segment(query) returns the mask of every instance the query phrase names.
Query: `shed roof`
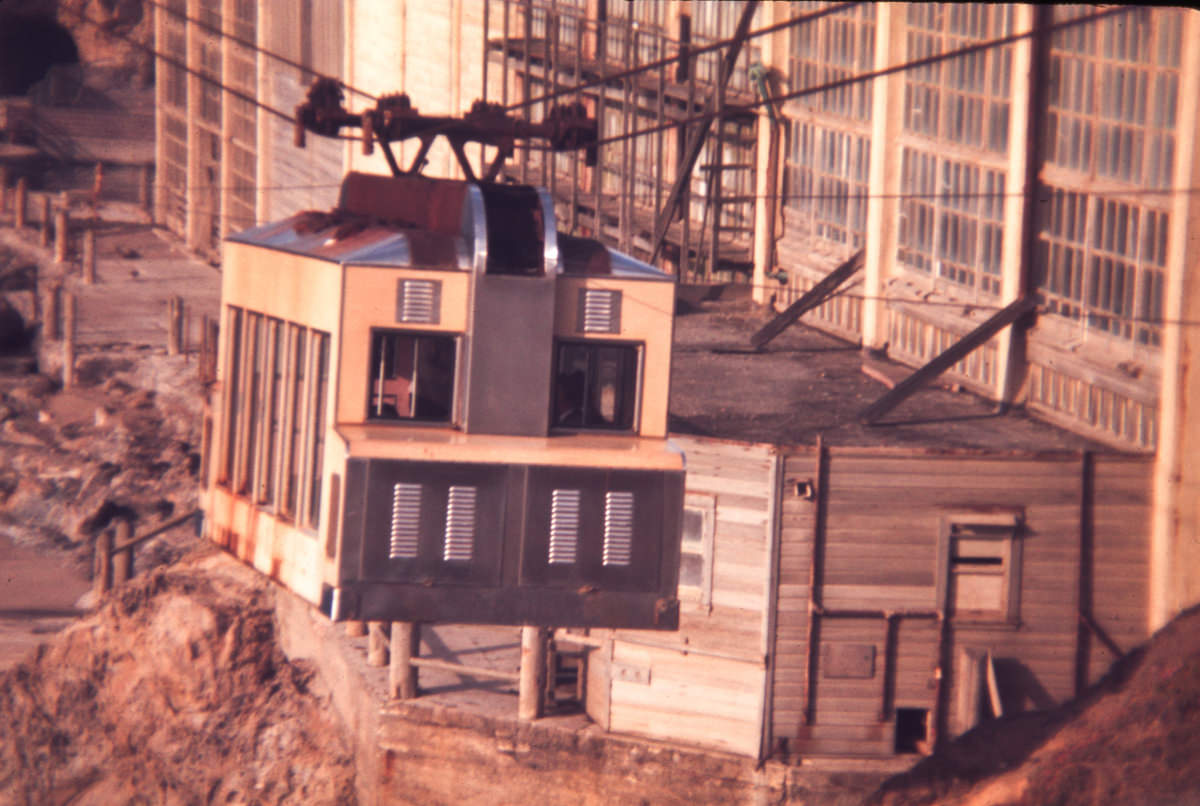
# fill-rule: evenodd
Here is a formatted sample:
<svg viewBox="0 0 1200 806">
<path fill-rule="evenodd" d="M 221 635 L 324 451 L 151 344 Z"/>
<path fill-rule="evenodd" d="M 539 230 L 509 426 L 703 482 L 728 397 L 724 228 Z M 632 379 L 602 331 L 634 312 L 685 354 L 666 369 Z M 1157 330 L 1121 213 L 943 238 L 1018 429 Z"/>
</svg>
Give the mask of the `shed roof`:
<svg viewBox="0 0 1200 806">
<path fill-rule="evenodd" d="M 887 387 L 862 372 L 863 356 L 858 347 L 798 322 L 757 353 L 750 346 L 749 338 L 771 315 L 748 301 L 705 303 L 676 317 L 669 428 L 674 433 L 765 443 L 807 445 L 821 437 L 826 444 L 850 446 L 888 446 L 935 450 L 970 450 L 1023 453 L 1113 449 L 1030 416 L 1017 406 L 1001 413 L 995 404 L 968 393 L 958 393 L 931 385 L 914 394 L 874 426 L 860 424 L 859 413 L 887 391 Z"/>
</svg>

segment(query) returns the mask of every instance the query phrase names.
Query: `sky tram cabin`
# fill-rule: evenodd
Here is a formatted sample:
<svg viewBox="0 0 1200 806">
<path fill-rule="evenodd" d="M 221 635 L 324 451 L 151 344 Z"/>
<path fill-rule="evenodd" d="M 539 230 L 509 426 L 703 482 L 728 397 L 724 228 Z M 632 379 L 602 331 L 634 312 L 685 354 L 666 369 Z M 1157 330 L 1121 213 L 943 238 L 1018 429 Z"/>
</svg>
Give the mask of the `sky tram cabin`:
<svg viewBox="0 0 1200 806">
<path fill-rule="evenodd" d="M 305 213 L 231 236 L 225 246 L 219 367 L 206 495 L 208 537 L 329 613 L 335 619 L 518 623 L 675 629 L 678 619 L 677 586 L 683 488 L 683 455 L 666 440 L 674 278 L 593 241 L 558 233 L 549 195 L 532 187 L 435 179 L 412 174 L 389 177 L 350 173 L 333 212 Z"/>
</svg>

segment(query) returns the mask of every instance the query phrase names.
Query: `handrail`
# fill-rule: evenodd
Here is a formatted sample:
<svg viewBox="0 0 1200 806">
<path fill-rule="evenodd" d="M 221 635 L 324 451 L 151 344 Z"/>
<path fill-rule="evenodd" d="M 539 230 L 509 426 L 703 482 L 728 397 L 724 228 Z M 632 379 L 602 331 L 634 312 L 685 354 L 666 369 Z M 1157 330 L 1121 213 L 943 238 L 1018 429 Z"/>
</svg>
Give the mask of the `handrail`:
<svg viewBox="0 0 1200 806">
<path fill-rule="evenodd" d="M 123 543 L 112 545 L 111 554 L 133 547 L 138 544 L 161 534 L 183 523 L 201 513 L 202 509 L 196 508 L 186 514 L 175 518 L 160 525 L 145 534 L 134 537 Z"/>
</svg>

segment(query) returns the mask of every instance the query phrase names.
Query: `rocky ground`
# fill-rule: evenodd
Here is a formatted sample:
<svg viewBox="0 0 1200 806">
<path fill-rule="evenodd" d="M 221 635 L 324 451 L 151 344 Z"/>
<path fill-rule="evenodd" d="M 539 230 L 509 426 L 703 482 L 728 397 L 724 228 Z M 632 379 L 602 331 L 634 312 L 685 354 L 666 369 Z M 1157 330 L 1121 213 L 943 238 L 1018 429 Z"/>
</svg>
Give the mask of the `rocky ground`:
<svg viewBox="0 0 1200 806">
<path fill-rule="evenodd" d="M 287 660 L 277 644 L 271 583 L 214 551 L 157 570 L 116 589 L 94 614 L 76 623 L 0 679 L 0 804 L 259 804 L 353 804 L 354 763 L 312 667 Z"/>
</svg>

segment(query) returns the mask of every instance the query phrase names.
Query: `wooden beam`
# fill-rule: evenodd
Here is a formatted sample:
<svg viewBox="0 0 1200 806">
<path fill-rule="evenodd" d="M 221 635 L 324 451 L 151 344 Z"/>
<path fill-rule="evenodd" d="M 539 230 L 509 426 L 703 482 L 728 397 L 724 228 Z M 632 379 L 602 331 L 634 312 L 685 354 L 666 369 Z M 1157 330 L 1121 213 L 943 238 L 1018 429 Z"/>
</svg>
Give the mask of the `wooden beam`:
<svg viewBox="0 0 1200 806">
<path fill-rule="evenodd" d="M 906 378 L 864 410 L 859 417 L 863 424 L 874 424 L 877 420 L 988 340 L 999 331 L 1035 309 L 1037 302 L 1036 297 L 1028 296 L 1015 301 L 999 311 L 983 323 Z"/>
<path fill-rule="evenodd" d="M 821 304 L 848 279 L 863 267 L 865 251 L 861 249 L 838 266 L 787 308 L 764 326 L 751 337 L 751 344 L 756 349 L 761 349 L 805 313 Z"/>
<path fill-rule="evenodd" d="M 656 223 L 649 262 L 654 263 L 659 256 L 666 234 L 683 197 L 685 189 L 689 187 L 691 174 L 713 122 L 714 97 L 710 96 L 705 106 L 705 113 L 688 139 L 687 153 L 678 168 L 677 176 Z M 732 73 L 750 28 L 751 21 L 758 5 L 757 0 L 749 0 L 743 8 L 742 14 L 724 57 L 717 85 L 724 87 Z M 688 115 L 692 114 L 689 103 Z M 683 249 L 688 249 L 685 242 Z"/>
</svg>

